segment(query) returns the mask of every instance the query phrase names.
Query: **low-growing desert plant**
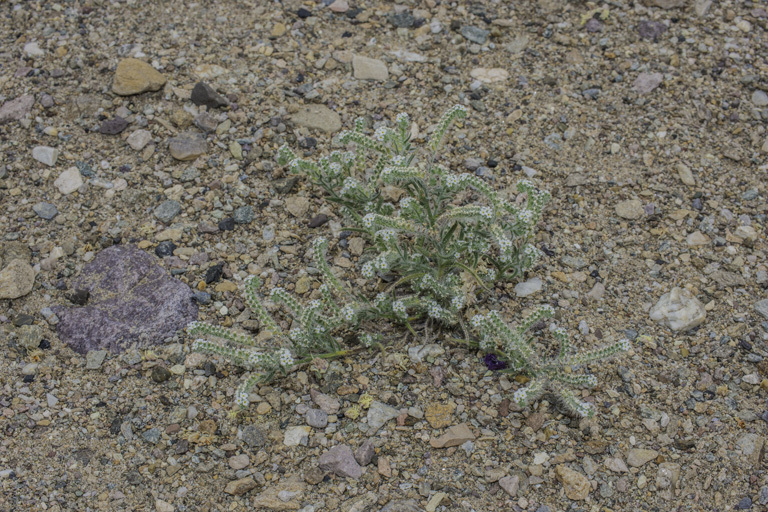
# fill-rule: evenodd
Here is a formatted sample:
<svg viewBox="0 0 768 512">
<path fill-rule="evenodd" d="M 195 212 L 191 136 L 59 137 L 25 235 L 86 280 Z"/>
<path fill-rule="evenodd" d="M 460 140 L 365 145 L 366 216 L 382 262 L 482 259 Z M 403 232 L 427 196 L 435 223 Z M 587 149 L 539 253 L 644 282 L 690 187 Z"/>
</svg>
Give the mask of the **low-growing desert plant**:
<svg viewBox="0 0 768 512">
<path fill-rule="evenodd" d="M 464 306 L 473 300 L 468 281 L 473 280 L 478 285 L 519 278 L 537 261 L 538 251 L 531 242 L 538 221 L 549 194 L 538 189 L 528 180 L 520 180 L 516 185 L 517 201 L 503 198 L 483 179 L 469 173 L 455 173 L 438 163 L 438 151 L 449 127 L 467 114 L 465 106 L 457 105 L 446 112 L 435 129 L 425 158 L 421 161 L 411 143 L 408 115 L 397 115 L 395 128 L 378 127 L 372 137 L 364 134 L 364 120 L 356 120 L 354 130 L 341 134 L 339 142 L 353 146 L 349 152 L 336 151 L 316 162 L 299 158 L 286 146 L 280 148 L 278 160 L 324 189 L 329 200 L 340 205 L 349 229 L 363 233 L 371 245 L 370 257 L 361 267 L 363 277 L 373 278 L 376 273 L 391 273 L 397 280 L 397 294 L 391 294 L 392 310 L 402 317 L 423 314 L 448 324 L 456 323 Z M 396 203 L 391 201 L 393 193 L 403 196 Z"/>
<path fill-rule="evenodd" d="M 516 328 L 509 327 L 501 318 L 497 311 L 492 311 L 485 315 L 475 315 L 470 323 L 480 336 L 477 345 L 484 351 L 495 355 L 507 366 L 507 371 L 517 374 L 525 374 L 531 379 L 524 388 L 517 389 L 512 399 L 521 407 L 531 404 L 546 392 L 551 392 L 560 403 L 570 412 L 586 417 L 592 417 L 596 411 L 593 405 L 579 400 L 574 388 L 590 388 L 597 385 L 597 378 L 592 374 L 575 372 L 585 365 L 602 360 L 629 349 L 630 345 L 626 339 L 591 350 L 578 353 L 573 353 L 567 331 L 563 327 L 553 328 L 552 335 L 560 345 L 556 354 L 544 354 L 544 349 L 534 343 L 533 337 L 529 332 L 534 325 L 543 320 L 552 317 L 554 310 L 550 305 L 540 307 L 523 319 Z"/>
<path fill-rule="evenodd" d="M 270 296 L 273 301 L 284 304 L 292 315 L 293 327 L 286 333 L 278 326 L 262 303 L 258 290 L 262 282 L 254 275 L 245 280 L 244 297 L 248 306 L 258 316 L 260 333 L 258 340 L 244 333 L 203 322 L 193 322 L 187 328 L 187 333 L 198 338 L 192 344 L 192 350 L 225 357 L 235 364 L 251 371 L 236 392 L 236 402 L 242 406 L 248 406 L 248 393 L 257 383 L 269 381 L 278 373 L 286 374 L 293 366 L 308 362 L 315 358 L 330 358 L 343 356 L 348 353 L 342 342 L 345 335 L 353 333 L 361 345 L 368 347 L 375 345 L 380 341 L 382 335 L 369 333 L 362 324 L 366 319 L 386 317 L 388 313 L 362 297 L 353 293 L 337 279 L 326 262 L 327 240 L 320 238 L 314 241 L 314 259 L 324 281 L 319 290 L 321 297 L 302 305 L 290 294 L 280 287 L 272 289 Z"/>
</svg>

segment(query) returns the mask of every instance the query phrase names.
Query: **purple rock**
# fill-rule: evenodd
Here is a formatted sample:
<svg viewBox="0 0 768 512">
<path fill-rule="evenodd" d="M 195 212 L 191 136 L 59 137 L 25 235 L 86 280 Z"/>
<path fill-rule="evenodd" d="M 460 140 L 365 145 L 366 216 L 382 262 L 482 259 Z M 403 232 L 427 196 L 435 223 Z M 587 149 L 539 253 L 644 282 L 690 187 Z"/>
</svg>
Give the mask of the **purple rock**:
<svg viewBox="0 0 768 512">
<path fill-rule="evenodd" d="M 15 120 L 20 120 L 29 112 L 34 104 L 34 96 L 30 95 L 24 95 L 6 102 L 0 107 L 0 125 Z"/>
<path fill-rule="evenodd" d="M 75 351 L 82 354 L 92 350 L 107 349 L 117 354 L 131 347 L 144 348 L 161 343 L 197 318 L 197 307 L 193 300 L 193 293 L 187 285 L 168 276 L 161 266 L 157 265 L 153 257 L 137 248 L 130 246 L 116 245 L 103 250 L 88 264 L 84 267 L 81 274 L 72 285 L 72 289 L 89 291 L 88 305 L 83 307 L 69 307 L 59 306 L 52 308 L 60 320 L 57 326 L 58 336 Z"/>
<path fill-rule="evenodd" d="M 337 445 L 326 452 L 319 457 L 318 462 L 320 469 L 333 473 L 339 476 L 357 479 L 362 476 L 362 469 L 356 460 L 350 447 L 346 445 Z"/>
<path fill-rule="evenodd" d="M 643 20 L 638 24 L 637 29 L 639 34 L 641 38 L 648 39 L 656 39 L 664 33 L 667 29 L 666 25 L 660 22 L 656 21 Z"/>
<path fill-rule="evenodd" d="M 585 25 L 586 31 L 590 33 L 596 33 L 601 32 L 603 28 L 603 24 L 599 20 L 595 18 L 590 18 Z"/>
<path fill-rule="evenodd" d="M 640 73 L 633 84 L 633 88 L 638 94 L 643 95 L 650 93 L 660 85 L 663 81 L 663 75 L 660 73 Z"/>
<path fill-rule="evenodd" d="M 355 458 L 359 465 L 366 466 L 371 463 L 372 460 L 375 453 L 375 449 L 373 443 L 370 439 L 366 439 L 360 447 L 358 447 L 354 454 Z"/>
<path fill-rule="evenodd" d="M 123 118 L 119 116 L 116 116 L 112 119 L 104 120 L 101 125 L 99 130 L 101 134 L 112 135 L 116 135 L 120 133 L 125 130 L 128 125 L 128 121 Z"/>
<path fill-rule="evenodd" d="M 194 104 L 199 106 L 203 105 L 212 108 L 216 108 L 228 105 L 228 103 L 226 99 L 215 91 L 211 86 L 203 82 L 198 82 L 194 87 L 191 94 L 191 100 Z"/>
</svg>

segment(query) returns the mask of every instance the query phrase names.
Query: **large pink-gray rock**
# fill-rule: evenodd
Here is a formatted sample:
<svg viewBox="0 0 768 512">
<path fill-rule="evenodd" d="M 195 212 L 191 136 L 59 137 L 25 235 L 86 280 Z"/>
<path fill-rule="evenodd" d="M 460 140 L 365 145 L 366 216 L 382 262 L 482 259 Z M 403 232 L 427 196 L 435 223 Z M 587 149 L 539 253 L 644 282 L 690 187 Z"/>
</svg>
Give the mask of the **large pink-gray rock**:
<svg viewBox="0 0 768 512">
<path fill-rule="evenodd" d="M 362 476 L 362 469 L 355 459 L 352 451 L 350 447 L 346 445 L 338 445 L 333 447 L 319 457 L 318 462 L 320 469 L 333 473 L 339 476 L 357 479 Z"/>
<path fill-rule="evenodd" d="M 15 120 L 20 120 L 29 112 L 34 104 L 34 97 L 31 95 L 23 95 L 12 100 L 5 102 L 0 108 L 0 125 Z"/>
<path fill-rule="evenodd" d="M 85 353 L 92 350 L 106 349 L 118 353 L 132 347 L 143 348 L 161 343 L 198 317 L 197 305 L 192 301 L 193 293 L 187 285 L 169 276 L 153 257 L 133 246 L 116 245 L 103 250 L 89 263 L 71 286 L 72 290 L 87 290 L 90 294 L 89 304 L 81 307 L 70 307 L 58 306 L 53 309 L 60 320 L 57 326 L 59 337 L 78 353 Z"/>
</svg>

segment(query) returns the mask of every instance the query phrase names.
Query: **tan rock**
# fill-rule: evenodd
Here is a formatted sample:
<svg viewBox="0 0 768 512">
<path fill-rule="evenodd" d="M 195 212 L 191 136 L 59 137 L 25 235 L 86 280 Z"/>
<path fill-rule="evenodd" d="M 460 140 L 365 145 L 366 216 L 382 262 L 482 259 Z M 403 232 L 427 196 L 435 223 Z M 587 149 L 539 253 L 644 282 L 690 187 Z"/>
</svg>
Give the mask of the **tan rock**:
<svg viewBox="0 0 768 512">
<path fill-rule="evenodd" d="M 129 58 L 121 61 L 118 65 L 116 70 L 112 88 L 113 93 L 123 96 L 126 96 L 138 94 L 149 91 L 158 91 L 166 84 L 166 78 L 149 64 L 134 58 Z"/>
<path fill-rule="evenodd" d="M 452 403 L 445 404 L 431 404 L 426 408 L 425 415 L 426 419 L 432 427 L 437 429 L 446 427 L 452 423 L 452 418 L 456 405 Z"/>
<path fill-rule="evenodd" d="M 304 495 L 307 485 L 296 477 L 293 477 L 271 488 L 264 491 L 254 498 L 253 503 L 253 510 L 299 510 L 301 507 L 301 501 Z"/>
<path fill-rule="evenodd" d="M 386 65 L 383 61 L 366 57 L 359 55 L 355 55 L 352 61 L 354 76 L 356 79 L 363 80 L 386 81 L 388 77 L 388 70 Z"/>
<path fill-rule="evenodd" d="M 474 440 L 475 436 L 470 429 L 464 422 L 448 429 L 445 434 L 436 439 L 430 439 L 430 445 L 434 448 L 446 448 L 461 445 L 467 441 Z"/>
<path fill-rule="evenodd" d="M 231 481 L 225 486 L 224 492 L 231 495 L 239 496 L 244 494 L 256 487 L 257 483 L 254 479 L 250 477 L 246 477 L 238 480 Z"/>
<path fill-rule="evenodd" d="M 0 273 L 0 299 L 15 299 L 24 296 L 31 292 L 34 284 L 35 276 L 35 271 L 29 264 L 24 261 L 17 259 L 13 259 Z"/>
<path fill-rule="evenodd" d="M 587 477 L 575 471 L 570 469 L 564 465 L 558 465 L 555 470 L 557 479 L 562 483 L 567 497 L 572 500 L 584 500 L 588 497 L 591 487 Z"/>
<path fill-rule="evenodd" d="M 658 456 L 658 452 L 654 450 L 646 449 L 633 449 L 629 451 L 627 458 L 627 462 L 630 466 L 635 467 L 640 467 L 650 461 L 654 459 Z"/>
</svg>

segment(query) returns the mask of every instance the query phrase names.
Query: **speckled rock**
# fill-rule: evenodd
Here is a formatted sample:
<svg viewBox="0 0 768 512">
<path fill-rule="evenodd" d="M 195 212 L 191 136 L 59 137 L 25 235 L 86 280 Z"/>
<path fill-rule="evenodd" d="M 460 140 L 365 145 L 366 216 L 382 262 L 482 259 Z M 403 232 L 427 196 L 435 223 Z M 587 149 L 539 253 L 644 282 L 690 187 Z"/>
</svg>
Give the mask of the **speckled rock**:
<svg viewBox="0 0 768 512">
<path fill-rule="evenodd" d="M 122 96 L 128 96 L 150 91 L 158 91 L 166 84 L 166 78 L 149 64 L 134 58 L 121 60 L 116 69 L 112 89 L 115 94 Z"/>
<path fill-rule="evenodd" d="M 562 483 L 567 497 L 572 500 L 582 501 L 587 499 L 591 490 L 591 486 L 587 477 L 562 464 L 555 467 L 555 473 L 558 480 Z"/>
<path fill-rule="evenodd" d="M 296 124 L 307 128 L 319 130 L 329 134 L 334 133 L 340 130 L 342 125 L 340 115 L 323 105 L 312 104 L 300 107 L 297 112 L 291 116 L 291 120 Z"/>
<path fill-rule="evenodd" d="M 655 321 L 663 324 L 675 331 L 683 331 L 691 329 L 703 323 L 706 317 L 706 312 L 702 303 L 686 290 L 676 287 L 669 292 L 663 295 L 656 304 L 650 311 L 650 318 Z"/>
<path fill-rule="evenodd" d="M 52 308 L 61 321 L 56 325 L 59 337 L 77 352 L 82 353 L 97 349 L 107 349 L 113 352 L 121 352 L 132 346 L 143 348 L 161 343 L 197 318 L 197 307 L 192 299 L 193 295 L 189 287 L 178 280 L 170 278 L 162 267 L 156 264 L 152 256 L 132 246 L 115 245 L 100 252 L 83 270 L 80 276 L 74 282 L 72 288 L 88 290 L 91 296 L 87 306 L 72 308 L 60 306 Z"/>
<path fill-rule="evenodd" d="M 14 299 L 25 296 L 32 291 L 35 279 L 35 271 L 29 264 L 24 261 L 18 259 L 14 259 L 4 268 L 0 272 L 0 299 Z"/>
</svg>

